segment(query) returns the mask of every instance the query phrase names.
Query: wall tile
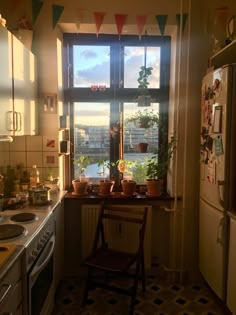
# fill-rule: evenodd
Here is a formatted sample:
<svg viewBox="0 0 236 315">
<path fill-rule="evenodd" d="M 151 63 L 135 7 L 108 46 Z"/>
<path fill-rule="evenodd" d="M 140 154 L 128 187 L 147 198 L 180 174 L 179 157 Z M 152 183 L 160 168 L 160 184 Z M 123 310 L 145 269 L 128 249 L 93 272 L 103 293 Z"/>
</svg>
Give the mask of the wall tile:
<svg viewBox="0 0 236 315">
<path fill-rule="evenodd" d="M 26 137 L 24 136 L 17 136 L 19 137 L 14 137 L 14 141 L 9 144 L 10 148 L 10 151 L 26 151 Z"/>
<path fill-rule="evenodd" d="M 10 144 L 7 142 L 0 142 L 0 155 L 2 151 L 3 152 L 6 152 L 7 151 L 8 153 Z"/>
<path fill-rule="evenodd" d="M 0 151 L 0 167 L 7 167 L 5 166 L 10 165 L 10 155 L 8 150 L 8 152 L 4 152 Z"/>
<path fill-rule="evenodd" d="M 41 151 L 40 153 L 38 152 L 32 152 L 28 151 L 27 154 L 27 167 L 31 168 L 32 166 L 32 165 L 36 164 L 37 167 L 42 167 L 43 165 L 43 157 Z"/>
<path fill-rule="evenodd" d="M 19 164 L 22 164 L 24 168 L 25 166 L 26 168 L 26 152 L 24 151 L 25 152 L 13 151 L 15 152 L 10 152 L 10 164 L 13 168 L 14 167 Z"/>
<path fill-rule="evenodd" d="M 43 136 L 26 136 L 26 147 L 27 151 L 42 151 L 43 144 L 42 137 Z"/>
</svg>

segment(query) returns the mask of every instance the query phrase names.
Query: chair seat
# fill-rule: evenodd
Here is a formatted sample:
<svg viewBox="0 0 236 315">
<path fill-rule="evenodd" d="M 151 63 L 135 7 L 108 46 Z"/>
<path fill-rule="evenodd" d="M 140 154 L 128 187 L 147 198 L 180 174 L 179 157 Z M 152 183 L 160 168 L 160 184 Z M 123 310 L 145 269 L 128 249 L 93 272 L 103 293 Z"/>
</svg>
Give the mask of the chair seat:
<svg viewBox="0 0 236 315">
<path fill-rule="evenodd" d="M 94 268 L 98 268 L 102 270 L 110 271 L 115 272 L 123 272 L 126 270 L 132 265 L 136 258 L 136 255 L 134 254 L 117 251 L 107 248 L 99 248 L 90 256 L 86 259 L 85 264 L 87 266 Z"/>
</svg>

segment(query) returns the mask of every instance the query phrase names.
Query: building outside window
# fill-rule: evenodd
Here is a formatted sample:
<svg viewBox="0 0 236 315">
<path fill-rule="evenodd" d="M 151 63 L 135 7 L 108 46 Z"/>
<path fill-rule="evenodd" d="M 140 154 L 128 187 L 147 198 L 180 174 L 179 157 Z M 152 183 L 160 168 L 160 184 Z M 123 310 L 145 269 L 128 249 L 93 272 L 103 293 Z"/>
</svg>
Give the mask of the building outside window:
<svg viewBox="0 0 236 315">
<path fill-rule="evenodd" d="M 78 169 L 74 161 L 83 155 L 90 157 L 90 163 L 86 170 L 85 174 L 94 184 L 105 175 L 100 173 L 98 162 L 105 159 L 114 163 L 120 159 L 137 161 L 138 169 L 132 174 L 140 185 L 145 182 L 145 175 L 142 171 L 142 166 L 146 159 L 158 151 L 160 144 L 167 145 L 169 90 L 170 66 L 170 36 L 143 36 L 141 40 L 136 36 L 123 35 L 120 40 L 116 36 L 100 34 L 98 38 L 93 34 L 64 34 L 65 59 L 64 72 L 65 102 L 70 107 L 72 149 L 71 156 L 71 174 L 72 178 L 78 177 Z M 144 64 L 153 68 L 152 73 L 148 79 L 149 83 L 148 92 L 151 97 L 151 106 L 140 107 L 137 100 L 139 93 L 137 77 L 141 68 Z M 131 117 L 139 113 L 143 114 L 147 112 L 157 115 L 161 124 L 152 124 L 147 128 L 140 126 L 137 121 L 132 121 Z M 118 172 L 117 168 L 113 166 L 111 169 L 107 169 L 105 176 L 109 177 L 115 179 L 118 185 L 123 175 Z M 147 150 L 142 152 L 139 143 L 147 143 Z"/>
</svg>

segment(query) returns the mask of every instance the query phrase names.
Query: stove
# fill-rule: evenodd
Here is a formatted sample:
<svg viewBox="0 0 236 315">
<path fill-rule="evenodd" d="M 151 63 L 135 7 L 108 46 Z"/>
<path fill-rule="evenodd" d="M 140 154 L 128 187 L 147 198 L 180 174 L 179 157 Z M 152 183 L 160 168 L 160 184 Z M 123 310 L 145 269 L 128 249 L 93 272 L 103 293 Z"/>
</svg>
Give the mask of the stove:
<svg viewBox="0 0 236 315">
<path fill-rule="evenodd" d="M 53 216 L 48 214 L 43 210 L 35 210 L 31 211 L 31 209 L 24 210 L 22 209 L 18 209 L 16 210 L 7 210 L 0 213 L 0 246 L 4 246 L 4 244 L 9 244 L 20 245 L 25 247 L 26 257 L 26 266 L 28 271 L 35 261 L 40 254 L 44 246 L 54 231 L 54 223 Z"/>
</svg>

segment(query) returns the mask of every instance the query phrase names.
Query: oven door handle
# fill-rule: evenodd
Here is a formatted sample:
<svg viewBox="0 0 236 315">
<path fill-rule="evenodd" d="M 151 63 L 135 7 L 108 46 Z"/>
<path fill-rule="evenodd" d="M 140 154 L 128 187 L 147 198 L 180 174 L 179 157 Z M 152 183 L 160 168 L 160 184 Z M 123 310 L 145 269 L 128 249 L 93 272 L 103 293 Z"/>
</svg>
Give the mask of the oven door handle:
<svg viewBox="0 0 236 315">
<path fill-rule="evenodd" d="M 55 246 L 55 237 L 56 236 L 52 235 L 48 244 L 45 252 L 45 248 L 42 253 L 42 257 L 40 257 L 38 261 L 34 267 L 33 268 L 30 274 L 31 281 L 34 283 L 34 282 L 37 278 L 38 275 L 43 269 L 50 259 L 53 253 Z"/>
</svg>

